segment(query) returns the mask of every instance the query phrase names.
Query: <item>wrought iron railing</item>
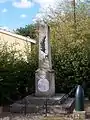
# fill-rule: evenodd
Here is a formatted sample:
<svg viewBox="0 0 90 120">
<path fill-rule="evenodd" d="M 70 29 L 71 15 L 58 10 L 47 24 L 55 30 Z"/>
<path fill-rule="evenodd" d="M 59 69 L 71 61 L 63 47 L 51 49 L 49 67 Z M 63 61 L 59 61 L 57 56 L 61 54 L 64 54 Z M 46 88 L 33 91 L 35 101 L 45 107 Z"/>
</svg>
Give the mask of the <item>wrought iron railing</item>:
<svg viewBox="0 0 90 120">
<path fill-rule="evenodd" d="M 59 99 L 54 101 L 51 103 L 50 104 L 49 99 L 47 96 L 43 104 L 41 105 L 43 106 L 38 106 L 39 108 L 37 112 L 37 113 L 44 114 L 46 117 L 49 112 L 48 109 L 49 106 L 57 105 L 55 104 L 61 105 L 70 97 L 73 92 L 74 94 L 74 90 L 75 91 L 77 86 L 74 86 L 72 90 L 71 88 L 71 91 L 67 94 L 63 95 L 63 97 Z M 27 112 L 28 103 L 26 99 L 24 99 L 24 103 L 23 101 L 24 106 L 20 111 L 21 114 L 22 112 L 22 110 L 23 108 L 23 112 L 26 116 Z M 17 101 L 14 101 L 11 99 L 7 97 L 7 99 L 5 96 L 6 99 L 14 103 Z M 10 108 L 11 108 L 11 105 L 9 105 L 9 111 L 7 112 L 12 112 Z M 43 111 L 43 112 L 40 113 L 40 109 L 44 110 Z M 29 102 L 30 102 L 30 101 L 29 100 Z M 41 109 L 41 107 L 42 107 L 42 108 Z"/>
<path fill-rule="evenodd" d="M 56 105 L 56 104 L 60 105 L 64 103 L 71 95 L 73 93 L 74 93 L 77 87 L 77 85 L 73 87 L 69 93 L 64 95 L 63 97 L 57 100 L 53 103 L 51 105 Z M 45 107 L 46 111 L 45 109 L 46 113 L 45 111 L 45 116 L 47 116 L 48 111 L 47 108 L 49 104 L 50 105 L 49 103 L 48 105 L 48 100 L 49 100 L 47 97 L 45 103 L 44 102 Z"/>
</svg>

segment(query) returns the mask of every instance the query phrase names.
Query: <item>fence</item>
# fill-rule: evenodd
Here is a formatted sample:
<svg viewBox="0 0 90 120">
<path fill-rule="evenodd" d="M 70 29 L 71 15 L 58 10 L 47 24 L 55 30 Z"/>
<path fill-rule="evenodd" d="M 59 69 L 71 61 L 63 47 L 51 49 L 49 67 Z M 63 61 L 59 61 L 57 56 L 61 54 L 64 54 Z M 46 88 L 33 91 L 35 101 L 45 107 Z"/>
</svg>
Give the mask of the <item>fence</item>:
<svg viewBox="0 0 90 120">
<path fill-rule="evenodd" d="M 50 109 L 52 108 L 53 110 L 56 105 L 61 106 L 66 105 L 64 103 L 66 102 L 71 95 L 75 93 L 76 87 L 75 85 L 72 90 L 71 88 L 71 90 L 68 94 L 64 94 L 60 99 L 50 102 L 50 99 L 48 97 L 44 98 L 44 102 L 40 105 L 38 105 L 34 106 L 34 108 L 31 106 L 29 106 L 30 101 L 26 101 L 28 100 L 24 98 L 22 102 L 22 100 L 18 102 L 11 100 L 13 99 L 7 98 L 7 99 L 12 102 L 15 103 L 15 108 L 17 104 L 18 108 L 16 109 L 18 109 L 18 113 L 22 113 L 26 115 L 28 113 L 30 112 L 28 111 L 33 111 L 33 109 L 35 109 L 34 113 L 35 111 L 35 114 L 39 114 L 47 116 L 47 114 L 50 114 Z M 12 106 L 13 105 L 9 105 L 8 108 L 8 112 L 12 113 L 12 108 L 11 110 Z M 74 106 L 74 100 L 73 98 L 73 103 L 72 103 Z M 67 111 L 67 107 L 66 106 L 65 111 Z M 5 112 L 5 109 L 4 110 Z"/>
</svg>

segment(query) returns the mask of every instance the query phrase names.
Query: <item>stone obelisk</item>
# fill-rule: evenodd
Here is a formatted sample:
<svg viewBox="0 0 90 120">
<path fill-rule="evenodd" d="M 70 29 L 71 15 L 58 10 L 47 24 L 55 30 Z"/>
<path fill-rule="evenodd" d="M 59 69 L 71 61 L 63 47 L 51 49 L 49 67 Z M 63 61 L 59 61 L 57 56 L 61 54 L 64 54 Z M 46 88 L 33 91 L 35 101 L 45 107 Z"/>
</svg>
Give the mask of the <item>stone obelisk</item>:
<svg viewBox="0 0 90 120">
<path fill-rule="evenodd" d="M 55 94 L 55 83 L 54 70 L 52 69 L 51 54 L 50 39 L 50 30 L 48 25 L 44 23 L 45 24 L 40 24 L 39 27 L 39 68 L 37 70 L 35 74 L 35 96 L 42 97 L 47 97 L 54 96 Z"/>
</svg>

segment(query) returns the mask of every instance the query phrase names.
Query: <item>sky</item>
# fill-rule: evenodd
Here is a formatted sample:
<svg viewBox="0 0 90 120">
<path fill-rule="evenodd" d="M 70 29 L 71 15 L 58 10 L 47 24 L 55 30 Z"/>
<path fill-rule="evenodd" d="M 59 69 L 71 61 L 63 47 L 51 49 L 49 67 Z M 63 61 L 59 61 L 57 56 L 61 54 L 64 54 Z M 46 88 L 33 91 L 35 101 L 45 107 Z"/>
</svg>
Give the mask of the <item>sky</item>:
<svg viewBox="0 0 90 120">
<path fill-rule="evenodd" d="M 41 16 L 39 15 L 41 14 L 40 11 L 46 9 L 44 10 L 48 10 L 48 7 L 52 7 L 54 10 L 56 3 L 57 0 L 0 0 L 0 27 L 7 29 L 14 29 L 22 27 L 25 27 L 25 25 L 30 24 L 32 24 L 34 20 L 35 19 Z M 58 1 L 62 1 L 64 0 L 60 0 Z"/>
<path fill-rule="evenodd" d="M 32 22 L 32 21 L 36 15 L 39 11 L 40 7 L 40 4 L 36 3 L 32 3 L 31 1 L 27 0 L 0 0 L 0 26 L 5 28 L 8 29 L 8 28 L 10 29 L 14 29 L 25 26 L 27 24 L 31 24 Z"/>
<path fill-rule="evenodd" d="M 47 7 L 50 5 L 53 5 L 54 1 L 55 0 L 0 0 L 0 27 L 4 28 L 5 29 L 14 29 L 18 28 L 26 26 L 25 25 L 33 23 L 33 20 L 37 17 L 38 17 L 40 10 L 43 9 L 43 7 L 44 5 L 44 8 Z"/>
</svg>

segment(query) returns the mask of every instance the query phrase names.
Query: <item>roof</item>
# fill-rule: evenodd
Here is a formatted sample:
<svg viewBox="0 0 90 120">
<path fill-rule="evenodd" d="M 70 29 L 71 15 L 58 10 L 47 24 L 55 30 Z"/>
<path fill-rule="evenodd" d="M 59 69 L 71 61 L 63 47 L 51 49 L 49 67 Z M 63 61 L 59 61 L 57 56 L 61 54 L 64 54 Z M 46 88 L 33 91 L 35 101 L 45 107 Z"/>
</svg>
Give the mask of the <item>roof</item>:
<svg viewBox="0 0 90 120">
<path fill-rule="evenodd" d="M 14 33 L 1 28 L 0 29 L 0 33 L 3 33 L 10 36 L 24 40 L 35 44 L 36 42 L 37 41 L 28 37 L 23 37 L 25 36 L 19 35 Z"/>
</svg>

